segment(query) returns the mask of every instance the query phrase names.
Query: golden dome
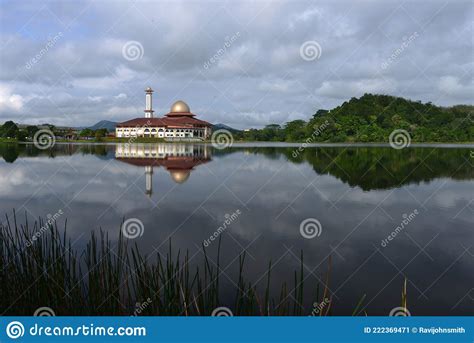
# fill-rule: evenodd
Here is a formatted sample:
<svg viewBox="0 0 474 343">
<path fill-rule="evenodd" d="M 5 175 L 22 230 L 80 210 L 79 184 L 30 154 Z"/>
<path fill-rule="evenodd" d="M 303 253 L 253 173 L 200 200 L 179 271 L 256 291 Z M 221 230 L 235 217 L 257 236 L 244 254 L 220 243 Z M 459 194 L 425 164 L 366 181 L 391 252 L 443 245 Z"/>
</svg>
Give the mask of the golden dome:
<svg viewBox="0 0 474 343">
<path fill-rule="evenodd" d="M 170 174 L 173 180 L 177 183 L 181 184 L 185 182 L 189 177 L 190 175 L 190 171 L 188 170 L 172 170 L 171 169 Z"/>
<path fill-rule="evenodd" d="M 189 106 L 183 101 L 179 100 L 175 102 L 171 107 L 170 113 L 190 113 L 190 109 Z"/>
</svg>

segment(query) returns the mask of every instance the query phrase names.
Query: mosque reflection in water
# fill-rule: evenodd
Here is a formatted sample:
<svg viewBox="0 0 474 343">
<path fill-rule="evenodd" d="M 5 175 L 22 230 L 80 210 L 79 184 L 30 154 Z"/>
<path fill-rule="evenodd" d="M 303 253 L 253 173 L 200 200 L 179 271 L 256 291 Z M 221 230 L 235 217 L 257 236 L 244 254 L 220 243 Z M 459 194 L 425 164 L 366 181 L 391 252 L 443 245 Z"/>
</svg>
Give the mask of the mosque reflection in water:
<svg viewBox="0 0 474 343">
<path fill-rule="evenodd" d="M 176 183 L 181 184 L 187 181 L 190 176 L 192 170 L 196 167 L 211 161 L 211 151 L 208 145 L 196 144 L 136 144 L 120 143 L 116 145 L 115 158 L 119 161 L 140 167 L 144 167 L 146 179 L 146 195 L 151 196 L 153 191 L 153 172 L 154 168 L 164 167 L 169 173 L 171 177 Z"/>
</svg>

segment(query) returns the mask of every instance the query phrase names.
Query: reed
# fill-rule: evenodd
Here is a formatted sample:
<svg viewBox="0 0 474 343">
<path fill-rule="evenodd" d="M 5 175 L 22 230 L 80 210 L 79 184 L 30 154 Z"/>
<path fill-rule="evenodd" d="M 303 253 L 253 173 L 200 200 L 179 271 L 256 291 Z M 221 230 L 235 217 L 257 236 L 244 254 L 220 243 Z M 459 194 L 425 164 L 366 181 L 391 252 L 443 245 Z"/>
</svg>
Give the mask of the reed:
<svg viewBox="0 0 474 343">
<path fill-rule="evenodd" d="M 0 309 L 2 315 L 32 315 L 37 308 L 47 306 L 55 310 L 57 315 L 159 315 L 182 316 L 210 315 L 215 308 L 222 306 L 220 292 L 222 286 L 220 282 L 220 239 L 218 245 L 217 264 L 213 266 L 203 245 L 204 258 L 202 264 L 191 268 L 189 253 L 173 252 L 171 241 L 166 256 L 157 255 L 149 257 L 141 253 L 137 245 L 124 238 L 120 232 L 117 243 L 113 244 L 106 232 L 92 233 L 83 251 L 76 251 L 67 233 L 67 219 L 61 231 L 56 222 L 48 223 L 42 218 L 30 224 L 25 214 L 24 223 L 19 224 L 15 212 L 12 218 L 6 216 L 4 223 L 0 224 L 0 291 Z M 329 267 L 321 299 L 319 295 L 320 285 L 316 285 L 315 299 L 303 299 L 304 282 L 303 253 L 300 258 L 300 268 L 294 272 L 294 287 L 290 289 L 285 282 L 280 287 L 279 298 L 270 297 L 272 263 L 268 264 L 267 278 L 263 292 L 245 278 L 245 251 L 239 257 L 237 285 L 234 303 L 229 306 L 235 315 L 309 315 L 311 308 L 306 309 L 301 306 L 306 300 L 313 300 L 309 303 L 320 303 L 329 296 L 328 284 L 330 271 Z M 329 315 L 331 306 L 327 306 L 319 315 Z"/>
</svg>

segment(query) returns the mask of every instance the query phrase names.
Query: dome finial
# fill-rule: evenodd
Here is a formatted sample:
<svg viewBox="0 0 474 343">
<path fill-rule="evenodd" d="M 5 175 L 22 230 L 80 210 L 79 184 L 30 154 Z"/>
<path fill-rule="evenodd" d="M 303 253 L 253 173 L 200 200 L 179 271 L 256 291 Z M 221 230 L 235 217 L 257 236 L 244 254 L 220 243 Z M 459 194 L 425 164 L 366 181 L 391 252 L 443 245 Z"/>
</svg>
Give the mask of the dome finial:
<svg viewBox="0 0 474 343">
<path fill-rule="evenodd" d="M 170 113 L 190 113 L 190 109 L 188 105 L 183 101 L 182 100 L 178 100 L 171 106 Z"/>
</svg>

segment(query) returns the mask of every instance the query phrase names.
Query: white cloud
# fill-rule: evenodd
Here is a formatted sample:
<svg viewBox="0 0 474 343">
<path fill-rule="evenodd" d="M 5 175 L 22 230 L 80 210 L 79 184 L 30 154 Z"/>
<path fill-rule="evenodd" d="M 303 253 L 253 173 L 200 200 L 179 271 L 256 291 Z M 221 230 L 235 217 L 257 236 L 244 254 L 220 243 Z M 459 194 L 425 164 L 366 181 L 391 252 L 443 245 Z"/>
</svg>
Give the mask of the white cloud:
<svg viewBox="0 0 474 343">
<path fill-rule="evenodd" d="M 296 1 L 258 2 L 240 1 L 220 3 L 172 2 L 147 2 L 133 5 L 123 2 L 99 2 L 90 7 L 86 2 L 63 3 L 60 12 L 48 2 L 40 13 L 50 20 L 46 28 L 37 21 L 28 22 L 21 34 L 16 32 L 23 19 L 15 15 L 18 4 L 14 3 L 2 5 L 3 16 L 11 19 L 2 24 L 0 81 L 3 86 L 0 90 L 0 121 L 22 119 L 21 113 L 27 113 L 32 120 L 42 122 L 51 120 L 64 125 L 91 125 L 106 116 L 113 120 L 125 120 L 133 108 L 133 115 L 141 115 L 144 104 L 143 90 L 147 85 L 155 89 L 154 106 L 166 108 L 177 98 L 187 100 L 203 119 L 237 125 L 241 128 L 259 126 L 291 118 L 309 118 L 318 108 L 331 108 L 350 98 L 368 92 L 393 94 L 444 105 L 472 102 L 472 14 L 470 2 L 441 3 L 437 1 L 406 4 L 410 17 L 394 2 L 374 3 L 339 1 L 300 2 Z M 386 70 L 381 70 L 380 64 L 389 57 L 407 34 L 419 29 L 413 22 L 424 23 L 429 19 L 429 23 L 414 43 Z M 310 63 L 299 56 L 300 45 L 309 39 L 318 41 L 323 51 L 321 58 Z M 25 69 L 25 62 L 45 45 L 47 37 L 62 31 L 64 36 L 30 69 Z M 137 40 L 144 48 L 142 59 L 127 61 L 122 54 L 124 43 Z M 212 67 L 205 71 L 203 65 L 237 31 L 239 36 Z M 22 14 L 29 18 L 38 11 L 38 4 L 32 0 L 26 0 L 27 6 L 22 6 Z M 52 10 L 59 20 L 51 17 Z"/>
<path fill-rule="evenodd" d="M 16 112 L 20 111 L 23 107 L 24 103 L 24 99 L 21 95 L 13 93 L 11 87 L 6 85 L 0 84 L 0 111 L 12 111 Z"/>
<path fill-rule="evenodd" d="M 363 79 L 365 80 L 353 81 L 324 81 L 321 86 L 317 89 L 316 93 L 319 95 L 337 99 L 347 99 L 347 97 L 357 97 L 362 95 L 365 93 L 371 93 L 392 94 L 397 91 L 397 86 L 395 80 L 377 79 Z"/>
</svg>

